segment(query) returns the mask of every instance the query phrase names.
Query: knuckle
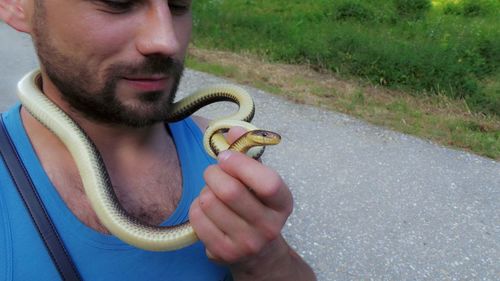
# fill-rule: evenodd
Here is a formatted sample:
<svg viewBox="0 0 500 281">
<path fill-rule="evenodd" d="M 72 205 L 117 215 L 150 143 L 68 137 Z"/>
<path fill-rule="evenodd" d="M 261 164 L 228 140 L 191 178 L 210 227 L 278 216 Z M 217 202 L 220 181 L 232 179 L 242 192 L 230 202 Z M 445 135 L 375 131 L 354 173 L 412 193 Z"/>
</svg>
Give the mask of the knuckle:
<svg viewBox="0 0 500 281">
<path fill-rule="evenodd" d="M 285 219 L 289 217 L 293 212 L 294 208 L 294 202 L 293 197 L 290 191 L 290 197 L 289 195 L 288 203 L 284 205 L 283 209 L 282 211 L 285 216 Z"/>
<path fill-rule="evenodd" d="M 218 236 L 210 248 L 207 248 L 214 258 L 221 261 L 226 262 L 231 262 L 231 261 L 236 259 L 236 254 L 232 241 L 227 236 L 223 235 L 224 236 Z"/>
<path fill-rule="evenodd" d="M 272 241 L 276 239 L 281 233 L 282 224 L 281 222 L 279 223 L 275 221 L 271 222 L 269 222 L 261 225 L 260 230 L 263 236 L 268 241 Z"/>
<path fill-rule="evenodd" d="M 220 190 L 218 195 L 222 201 L 231 204 L 236 202 L 241 198 L 242 194 L 242 188 L 237 183 L 233 182 L 226 182 L 221 190 L 220 188 Z"/>
<path fill-rule="evenodd" d="M 263 188 L 263 195 L 267 197 L 272 197 L 276 195 L 284 185 L 284 183 L 282 179 L 277 173 L 273 171 L 272 173 L 265 182 Z"/>
<path fill-rule="evenodd" d="M 219 255 L 226 263 L 231 264 L 235 263 L 240 259 L 240 255 L 236 249 L 234 247 L 230 246 L 225 246 L 227 247 L 221 247 L 220 250 Z"/>
<path fill-rule="evenodd" d="M 189 213 L 189 218 L 190 222 L 195 223 L 196 223 L 202 219 L 203 215 L 203 213 L 198 204 L 194 203 L 191 207 Z"/>
<path fill-rule="evenodd" d="M 266 215 L 268 214 L 264 211 L 258 210 L 254 210 L 254 212 L 246 218 L 247 223 L 253 226 L 257 226 L 262 222 L 267 220 Z"/>
<path fill-rule="evenodd" d="M 258 254 L 261 250 L 263 246 L 263 244 L 261 240 L 256 238 L 247 238 L 242 241 L 242 252 L 243 256 L 253 256 Z"/>
<path fill-rule="evenodd" d="M 207 190 L 209 189 L 204 189 L 201 193 L 199 197 L 199 205 L 201 210 L 206 212 L 208 210 L 214 206 L 215 203 L 216 205 L 216 198 L 212 191 Z"/>
<path fill-rule="evenodd" d="M 287 208 L 285 210 L 287 218 L 293 213 L 294 207 L 294 201 L 292 197 L 290 200 L 290 204 L 288 204 Z"/>
<path fill-rule="evenodd" d="M 227 262 L 225 263 L 232 264 L 237 263 L 240 259 L 239 255 L 233 252 L 226 252 L 224 260 Z"/>
<path fill-rule="evenodd" d="M 203 174 L 203 177 L 206 182 L 210 180 L 212 175 L 214 174 L 217 169 L 218 169 L 216 165 L 209 165 L 205 170 Z"/>
</svg>

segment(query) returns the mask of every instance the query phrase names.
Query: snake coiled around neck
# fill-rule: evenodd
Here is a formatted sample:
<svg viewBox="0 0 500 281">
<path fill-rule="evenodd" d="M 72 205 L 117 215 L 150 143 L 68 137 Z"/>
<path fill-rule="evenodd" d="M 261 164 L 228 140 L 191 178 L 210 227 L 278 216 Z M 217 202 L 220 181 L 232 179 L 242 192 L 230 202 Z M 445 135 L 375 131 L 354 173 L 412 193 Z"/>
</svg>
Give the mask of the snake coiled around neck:
<svg viewBox="0 0 500 281">
<path fill-rule="evenodd" d="M 18 96 L 22 104 L 28 111 L 34 117 L 57 136 L 64 144 L 72 156 L 76 164 L 82 180 L 85 192 L 91 204 L 101 223 L 114 235 L 126 243 L 145 250 L 156 251 L 166 251 L 179 249 L 198 241 L 197 236 L 189 222 L 174 226 L 167 227 L 144 224 L 127 213 L 120 204 L 115 194 L 106 168 L 98 150 L 91 140 L 74 120 L 43 94 L 37 85 L 37 80 L 40 76 L 40 72 L 36 70 L 26 75 L 18 84 Z M 198 91 L 174 104 L 170 115 L 165 122 L 174 122 L 185 118 L 206 105 L 220 101 L 230 101 L 239 105 L 239 110 L 233 115 L 210 122 L 204 136 L 204 147 L 208 154 L 215 158 L 220 151 L 228 149 L 244 152 L 255 146 L 261 146 L 255 151 L 251 152 L 253 157 L 259 157 L 263 151 L 263 146 L 277 144 L 280 140 L 279 135 L 273 132 L 260 130 L 250 123 L 255 113 L 255 107 L 252 99 L 247 92 L 238 87 L 227 85 L 216 85 Z M 240 126 L 250 130 L 231 145 L 227 143 L 223 134 L 234 126 Z"/>
</svg>

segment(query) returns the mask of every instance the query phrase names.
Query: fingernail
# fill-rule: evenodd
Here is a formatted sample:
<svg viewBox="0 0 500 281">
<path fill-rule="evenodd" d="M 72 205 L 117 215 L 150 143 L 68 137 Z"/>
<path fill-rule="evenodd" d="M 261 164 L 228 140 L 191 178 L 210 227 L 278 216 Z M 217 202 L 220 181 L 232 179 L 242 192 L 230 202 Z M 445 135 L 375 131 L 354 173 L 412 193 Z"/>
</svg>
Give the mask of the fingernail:
<svg viewBox="0 0 500 281">
<path fill-rule="evenodd" d="M 225 150 L 227 151 L 220 152 L 218 155 L 218 160 L 221 161 L 225 161 L 230 158 L 230 157 L 232 154 L 233 153 L 229 150 Z"/>
</svg>

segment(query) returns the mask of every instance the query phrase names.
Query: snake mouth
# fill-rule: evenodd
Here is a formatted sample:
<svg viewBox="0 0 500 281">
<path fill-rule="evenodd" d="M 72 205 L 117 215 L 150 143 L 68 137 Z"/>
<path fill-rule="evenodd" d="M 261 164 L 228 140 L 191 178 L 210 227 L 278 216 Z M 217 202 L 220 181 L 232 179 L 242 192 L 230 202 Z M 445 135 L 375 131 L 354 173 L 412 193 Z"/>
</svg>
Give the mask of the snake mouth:
<svg viewBox="0 0 500 281">
<path fill-rule="evenodd" d="M 281 136 L 277 133 L 265 130 L 255 130 L 248 132 L 246 135 L 246 137 L 251 139 L 254 142 L 260 145 L 274 145 L 280 143 L 281 140 Z"/>
</svg>

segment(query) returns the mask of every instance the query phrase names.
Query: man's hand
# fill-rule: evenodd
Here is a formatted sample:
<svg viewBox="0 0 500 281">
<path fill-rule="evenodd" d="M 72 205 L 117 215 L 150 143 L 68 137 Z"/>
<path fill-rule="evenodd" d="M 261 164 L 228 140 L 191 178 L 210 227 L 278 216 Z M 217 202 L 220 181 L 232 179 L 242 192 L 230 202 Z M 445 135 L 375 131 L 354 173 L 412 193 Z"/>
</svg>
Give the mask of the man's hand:
<svg viewBox="0 0 500 281">
<path fill-rule="evenodd" d="M 207 186 L 203 189 L 199 197 L 193 202 L 190 212 L 190 221 L 200 239 L 205 244 L 208 256 L 215 261 L 229 265 L 236 280 L 292 280 L 287 278 L 293 277 L 294 280 L 300 280 L 300 266 L 296 262 L 308 269 L 311 274 L 304 276 L 314 276 L 307 265 L 291 250 L 281 235 L 281 231 L 293 208 L 292 194 L 280 176 L 273 170 L 259 162 L 240 153 L 226 151 L 220 154 L 218 164 L 208 167 L 204 175 Z M 242 128 L 232 128 L 228 134 L 228 139 L 231 143 L 246 131 Z M 302 279 L 305 280 L 314 280 L 314 278 Z"/>
</svg>

